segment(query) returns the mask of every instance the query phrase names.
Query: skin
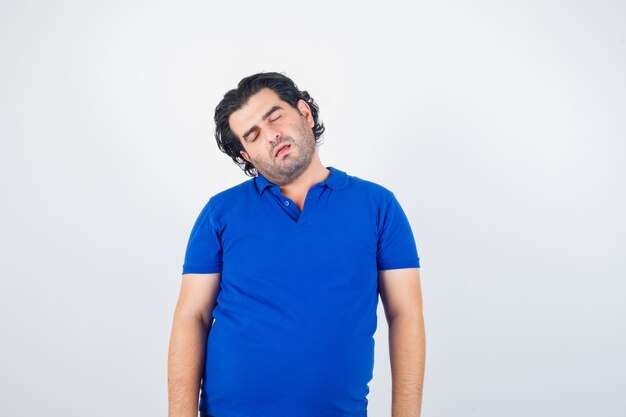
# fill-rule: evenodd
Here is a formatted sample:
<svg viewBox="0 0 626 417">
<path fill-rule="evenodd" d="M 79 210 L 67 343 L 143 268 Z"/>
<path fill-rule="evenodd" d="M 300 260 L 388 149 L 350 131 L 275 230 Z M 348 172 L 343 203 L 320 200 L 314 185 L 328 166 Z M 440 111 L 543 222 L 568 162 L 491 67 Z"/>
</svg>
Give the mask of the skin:
<svg viewBox="0 0 626 417">
<path fill-rule="evenodd" d="M 217 297 L 220 291 L 221 273 L 209 274 L 183 274 L 182 279 L 180 293 L 174 314 L 168 354 L 168 417 L 198 417 L 199 388 L 204 363 L 207 337 L 211 329 L 213 320 L 211 314 L 217 303 Z"/>
<path fill-rule="evenodd" d="M 392 417 L 419 417 L 421 413 L 422 395 L 425 367 L 426 343 L 420 276 L 420 268 L 402 268 L 404 269 L 378 270 L 378 277 L 379 291 L 389 329 L 388 337 L 392 380 Z"/>
<path fill-rule="evenodd" d="M 229 125 L 241 142 L 244 149 L 241 153 L 242 157 L 253 164 L 259 172 L 274 184 L 280 185 L 281 193 L 294 201 L 301 211 L 309 188 L 327 178 L 330 172 L 320 161 L 312 131 L 314 123 L 309 106 L 301 99 L 294 109 L 270 89 L 262 89 L 250 98 L 247 103 L 230 116 Z M 379 290 L 389 328 L 389 351 L 392 375 L 392 417 L 419 417 L 421 412 L 422 388 L 424 376 L 425 354 L 425 337 L 419 267 L 378 271 Z M 181 290 L 173 321 L 168 360 L 169 417 L 197 417 L 198 391 L 205 356 L 206 340 L 212 326 L 212 314 L 220 289 L 221 273 L 211 274 L 185 274 L 182 278 Z M 275 157 L 275 151 L 282 143 L 290 143 L 289 152 L 279 157 Z M 283 108 L 263 118 L 275 105 Z M 252 129 L 252 137 L 242 137 Z"/>
</svg>

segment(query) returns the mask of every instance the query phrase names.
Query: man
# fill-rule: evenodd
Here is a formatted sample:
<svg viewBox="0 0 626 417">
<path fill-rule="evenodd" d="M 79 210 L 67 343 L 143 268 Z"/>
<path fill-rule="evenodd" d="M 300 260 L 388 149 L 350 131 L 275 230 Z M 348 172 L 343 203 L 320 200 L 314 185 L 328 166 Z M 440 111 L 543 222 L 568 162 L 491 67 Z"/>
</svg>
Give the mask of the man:
<svg viewBox="0 0 626 417">
<path fill-rule="evenodd" d="M 393 417 L 416 417 L 420 416 L 425 351 L 418 255 L 409 222 L 391 190 L 321 163 L 316 145 L 325 129 L 318 119 L 318 106 L 305 90 L 300 92 L 292 80 L 279 73 L 259 73 L 243 79 L 235 89 L 228 92 L 215 110 L 217 146 L 253 178 L 211 197 L 194 224 L 185 255 L 181 290 L 174 316 L 168 361 L 169 417 L 201 416 L 233 417 L 367 417 L 368 383 L 373 377 L 377 301 L 380 293 L 389 327 Z"/>
</svg>

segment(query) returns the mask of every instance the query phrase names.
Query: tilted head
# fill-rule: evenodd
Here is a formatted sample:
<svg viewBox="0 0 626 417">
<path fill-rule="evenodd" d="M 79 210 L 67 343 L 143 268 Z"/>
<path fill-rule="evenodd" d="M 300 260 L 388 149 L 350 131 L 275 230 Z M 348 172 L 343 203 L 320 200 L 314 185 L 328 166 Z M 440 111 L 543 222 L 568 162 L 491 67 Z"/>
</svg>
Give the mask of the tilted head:
<svg viewBox="0 0 626 417">
<path fill-rule="evenodd" d="M 274 72 L 253 74 L 241 80 L 236 88 L 227 92 L 216 108 L 214 119 L 216 125 L 215 136 L 219 149 L 232 158 L 235 163 L 242 168 L 247 175 L 253 177 L 259 173 L 253 164 L 242 157 L 241 153 L 245 150 L 242 143 L 242 138 L 232 131 L 229 121 L 231 115 L 246 105 L 251 97 L 264 88 L 270 88 L 283 101 L 287 103 L 300 114 L 299 100 L 303 100 L 307 106 L 300 105 L 308 109 L 313 120 L 312 132 L 316 143 L 320 142 L 325 129 L 324 125 L 318 118 L 319 108 L 308 92 L 299 90 L 294 82 L 285 75 Z"/>
</svg>

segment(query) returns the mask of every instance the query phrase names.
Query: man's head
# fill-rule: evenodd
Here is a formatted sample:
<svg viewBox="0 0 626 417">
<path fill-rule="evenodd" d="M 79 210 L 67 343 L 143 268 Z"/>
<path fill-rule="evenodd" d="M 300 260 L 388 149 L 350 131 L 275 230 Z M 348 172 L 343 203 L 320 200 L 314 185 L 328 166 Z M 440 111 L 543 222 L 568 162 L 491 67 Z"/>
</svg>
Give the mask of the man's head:
<svg viewBox="0 0 626 417">
<path fill-rule="evenodd" d="M 300 91 L 292 80 L 282 74 L 271 72 L 256 74 L 245 78 L 240 81 L 237 88 L 227 92 L 215 111 L 215 135 L 219 149 L 228 155 L 250 176 L 256 176 L 259 172 L 276 184 L 282 185 L 290 182 L 298 176 L 307 168 L 315 151 L 315 146 L 320 140 L 325 128 L 318 118 L 319 107 L 306 91 Z M 276 156 L 276 151 L 285 144 L 289 145 L 288 149 Z"/>
</svg>

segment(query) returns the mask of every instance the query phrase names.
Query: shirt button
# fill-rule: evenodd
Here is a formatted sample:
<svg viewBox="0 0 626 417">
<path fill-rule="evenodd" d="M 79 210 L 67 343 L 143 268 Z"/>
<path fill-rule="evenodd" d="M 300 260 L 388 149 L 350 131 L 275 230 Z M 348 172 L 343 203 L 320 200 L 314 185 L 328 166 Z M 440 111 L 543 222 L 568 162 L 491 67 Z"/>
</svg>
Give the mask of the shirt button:
<svg viewBox="0 0 626 417">
<path fill-rule="evenodd" d="M 289 206 L 289 201 L 284 201 L 285 206 Z"/>
</svg>

